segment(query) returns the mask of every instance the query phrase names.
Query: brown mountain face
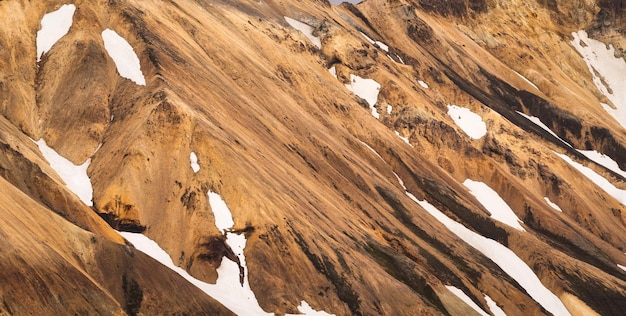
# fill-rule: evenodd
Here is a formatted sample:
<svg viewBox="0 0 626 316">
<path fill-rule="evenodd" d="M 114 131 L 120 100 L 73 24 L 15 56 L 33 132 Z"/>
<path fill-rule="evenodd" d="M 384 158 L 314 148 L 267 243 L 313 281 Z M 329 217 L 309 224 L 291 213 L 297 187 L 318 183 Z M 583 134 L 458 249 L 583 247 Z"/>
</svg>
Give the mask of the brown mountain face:
<svg viewBox="0 0 626 316">
<path fill-rule="evenodd" d="M 231 314 L 232 310 L 134 247 L 115 231 L 142 232 L 168 253 L 173 262 L 198 280 L 219 285 L 222 257 L 238 262 L 262 310 L 272 314 L 298 313 L 301 302 L 336 315 L 467 315 L 478 312 L 450 289 L 456 287 L 485 313 L 527 314 L 620 315 L 626 308 L 626 172 L 626 97 L 626 73 L 619 73 L 626 46 L 626 13 L 623 1 L 509 0 L 499 1 L 367 0 L 357 5 L 304 0 L 218 1 L 76 1 L 70 30 L 37 60 L 37 36 L 43 16 L 69 2 L 1 0 L 0 6 L 0 105 L 0 250 L 0 314 L 189 314 L 202 315 Z M 41 139 L 76 166 L 90 161 L 87 171 L 93 190 L 92 207 L 83 203 L 32 140 Z M 129 43 L 138 58 L 145 86 L 126 78 L 106 47 L 103 30 L 112 29 Z M 227 235 L 216 226 L 217 208 L 209 199 L 209 191 L 220 194 L 235 220 L 230 232 L 245 236 L 245 269 Z M 596 62 L 583 51 L 596 48 L 595 57 L 610 47 L 612 56 Z M 589 151 L 606 154 L 618 167 L 605 167 Z M 504 201 L 481 199 L 492 190 Z M 190 166 L 190 153 L 196 154 L 199 171 Z M 309 26 L 310 30 L 292 26 L 291 18 Z"/>
</svg>

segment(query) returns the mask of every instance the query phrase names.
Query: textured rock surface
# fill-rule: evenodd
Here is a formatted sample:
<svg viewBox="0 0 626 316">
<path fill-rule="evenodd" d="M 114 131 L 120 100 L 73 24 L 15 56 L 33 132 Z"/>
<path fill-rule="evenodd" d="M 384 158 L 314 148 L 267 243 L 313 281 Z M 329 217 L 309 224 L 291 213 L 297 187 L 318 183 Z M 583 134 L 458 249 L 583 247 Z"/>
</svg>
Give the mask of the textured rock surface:
<svg viewBox="0 0 626 316">
<path fill-rule="evenodd" d="M 202 281 L 215 282 L 222 256 L 234 258 L 215 222 L 206 192 L 219 192 L 233 214 L 235 231 L 247 235 L 245 253 L 251 287 L 264 311 L 295 314 L 301 301 L 337 315 L 466 314 L 470 309 L 444 286 L 458 287 L 487 312 L 486 294 L 508 314 L 543 314 L 548 312 L 496 264 L 453 234 L 405 194 L 405 190 L 472 230 L 508 247 L 530 266 L 541 281 L 574 314 L 619 315 L 626 307 L 626 261 L 626 207 L 554 154 L 566 154 L 601 175 L 619 189 L 626 190 L 626 179 L 579 154 L 574 148 L 602 151 L 626 170 L 626 131 L 600 104 L 609 102 L 594 84 L 588 67 L 571 44 L 572 32 L 584 29 L 594 38 L 613 45 L 619 58 L 624 54 L 624 9 L 620 1 L 495 1 L 367 0 L 358 5 L 331 5 L 325 1 L 186 1 L 77 1 L 72 29 L 37 63 L 35 39 L 41 17 L 66 2 L 0 1 L 0 69 L 0 208 L 3 257 L 0 277 L 14 287 L 1 293 L 6 313 L 128 313 L 124 290 L 137 283 L 144 291 L 140 313 L 149 314 L 229 312 L 222 306 L 156 262 L 129 248 L 113 229 L 143 232 L 168 252 L 175 263 Z M 88 174 L 93 186 L 93 208 L 86 206 L 67 189 L 29 138 L 43 138 L 54 149 L 77 165 L 91 158 Z M 127 40 L 138 56 L 146 83 L 143 87 L 119 76 L 99 34 L 109 27 Z M 525 233 L 492 219 L 488 210 L 461 184 L 467 179 L 484 182 L 501 196 L 522 221 Z M 449 103 L 462 106 L 481 116 L 487 127 L 487 135 L 471 140 L 447 113 Z M 352 75 L 376 80 L 381 86 L 375 108 L 381 119 L 373 118 L 368 103 L 345 88 Z M 321 41 L 321 50 L 285 21 L 285 16 L 310 24 Z M 535 116 L 573 148 L 517 113 Z M 194 152 L 201 168 L 196 174 L 190 165 L 190 152 Z M 18 273 L 34 287 L 17 287 Z M 37 283 L 47 288 L 46 296 L 35 296 Z M 545 203 L 546 196 L 564 211 L 559 213 Z M 327 70 L 334 66 L 336 78 Z"/>
</svg>

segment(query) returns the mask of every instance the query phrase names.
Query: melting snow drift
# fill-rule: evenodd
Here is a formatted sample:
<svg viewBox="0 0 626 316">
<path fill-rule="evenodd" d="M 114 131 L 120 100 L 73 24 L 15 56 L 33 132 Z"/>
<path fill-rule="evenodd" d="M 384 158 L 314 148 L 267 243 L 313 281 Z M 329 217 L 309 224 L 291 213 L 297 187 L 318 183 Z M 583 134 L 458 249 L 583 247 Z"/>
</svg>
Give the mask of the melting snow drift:
<svg viewBox="0 0 626 316">
<path fill-rule="evenodd" d="M 438 220 L 451 231 L 467 243 L 478 250 L 495 263 L 506 273 L 519 283 L 527 292 L 531 297 L 547 310 L 555 315 L 570 315 L 568 311 L 558 297 L 543 285 L 540 280 L 530 267 L 511 250 L 499 243 L 491 239 L 487 238 L 472 231 L 448 217 L 431 204 L 426 201 L 420 201 L 410 193 L 406 192 L 407 195 Z M 495 313 L 496 305 L 492 304 L 487 300 L 490 309 Z"/>
<path fill-rule="evenodd" d="M 296 20 L 285 16 L 284 18 L 291 27 L 298 30 L 304 34 L 313 44 L 319 48 L 321 48 L 321 42 L 320 38 L 313 35 L 315 28 L 309 25 Z"/>
<path fill-rule="evenodd" d="M 48 146 L 43 138 L 35 142 L 38 146 L 40 151 L 51 166 L 66 184 L 67 187 L 73 192 L 88 206 L 92 206 L 93 204 L 92 200 L 93 190 L 91 182 L 87 174 L 87 169 L 90 165 L 91 159 L 89 159 L 79 166 L 74 165 L 73 163 L 60 155 L 53 149 Z"/>
<path fill-rule="evenodd" d="M 466 108 L 455 105 L 448 105 L 448 115 L 452 118 L 456 125 L 460 127 L 470 138 L 475 139 L 480 139 L 485 135 L 487 131 L 486 124 L 482 121 L 482 117 L 479 115 Z"/>
<path fill-rule="evenodd" d="M 615 49 L 611 44 L 608 50 L 604 43 L 593 39 L 590 39 L 585 31 L 580 31 L 571 33 L 574 39 L 570 42 L 581 55 L 586 63 L 593 78 L 593 82 L 602 93 L 615 105 L 616 110 L 605 104 L 602 104 L 605 110 L 613 116 L 620 124 L 626 128 L 626 80 L 624 80 L 624 74 L 626 74 L 626 62 L 621 58 L 614 57 Z"/>
<path fill-rule="evenodd" d="M 519 230 L 521 231 L 525 231 L 523 227 L 520 224 L 521 221 L 505 201 L 499 196 L 497 192 L 483 182 L 479 182 L 467 179 L 463 183 L 470 191 L 471 194 L 475 196 L 478 200 L 491 214 L 492 218 Z"/>
<path fill-rule="evenodd" d="M 120 75 L 135 82 L 136 84 L 145 86 L 146 82 L 140 66 L 140 61 L 131 45 L 122 37 L 117 33 L 110 29 L 106 29 L 101 34 L 103 39 L 105 48 L 108 54 L 113 60 Z"/>
<path fill-rule="evenodd" d="M 468 296 L 460 289 L 456 287 L 452 286 L 446 286 L 447 289 L 454 294 L 468 305 L 473 309 L 479 314 L 483 316 L 489 316 L 489 314 L 484 311 Z"/>
<path fill-rule="evenodd" d="M 54 44 L 60 39 L 67 34 L 73 23 L 73 15 L 76 9 L 75 5 L 71 4 L 67 4 L 61 6 L 58 10 L 45 14 L 41 21 L 41 28 L 37 33 L 36 41 L 37 51 L 37 61 L 40 61 L 42 55 L 51 49 Z"/>
<path fill-rule="evenodd" d="M 200 166 L 198 163 L 198 159 L 196 154 L 194 153 L 196 152 L 191 152 L 190 155 L 190 163 L 192 170 L 196 173 L 200 170 Z"/>
<path fill-rule="evenodd" d="M 379 119 L 380 117 L 379 113 L 376 110 L 375 105 L 377 102 L 380 89 L 381 85 L 373 79 L 365 79 L 355 75 L 351 74 L 350 77 L 351 83 L 344 85 L 356 95 L 366 100 L 370 106 L 372 114 L 375 118 Z"/>
</svg>

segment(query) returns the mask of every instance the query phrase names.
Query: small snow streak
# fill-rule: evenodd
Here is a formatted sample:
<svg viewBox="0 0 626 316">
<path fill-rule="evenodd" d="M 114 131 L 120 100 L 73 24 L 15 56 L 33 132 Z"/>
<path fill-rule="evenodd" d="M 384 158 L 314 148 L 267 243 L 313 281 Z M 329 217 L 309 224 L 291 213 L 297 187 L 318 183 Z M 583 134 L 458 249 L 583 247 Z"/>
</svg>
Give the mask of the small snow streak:
<svg viewBox="0 0 626 316">
<path fill-rule="evenodd" d="M 469 306 L 473 309 L 479 314 L 484 316 L 488 316 L 490 315 L 483 310 L 464 292 L 460 289 L 456 287 L 452 286 L 446 286 L 447 289 L 463 301 Z"/>
<path fill-rule="evenodd" d="M 505 224 L 521 231 L 526 231 L 520 224 L 521 221 L 509 206 L 499 195 L 499 194 L 486 184 L 482 182 L 474 181 L 470 179 L 466 179 L 463 183 L 470 191 L 471 194 L 475 196 L 478 200 L 491 214 L 492 218 Z"/>
<path fill-rule="evenodd" d="M 366 38 L 371 44 L 375 44 L 376 45 L 386 52 L 389 52 L 389 46 L 384 43 L 379 41 L 375 41 L 368 36 L 362 32 L 359 33 Z M 391 58 L 390 56 L 389 58 Z"/>
<path fill-rule="evenodd" d="M 39 62 L 43 54 L 50 50 L 55 43 L 67 34 L 73 23 L 73 16 L 76 9 L 75 4 L 67 4 L 60 7 L 58 10 L 45 14 L 41 21 L 41 28 L 37 33 L 36 41 L 37 51 L 37 62 Z"/>
<path fill-rule="evenodd" d="M 466 108 L 455 105 L 448 105 L 448 115 L 452 118 L 456 125 L 460 127 L 470 138 L 475 139 L 479 139 L 483 137 L 487 132 L 486 124 L 482 121 L 482 117 L 479 115 Z"/>
<path fill-rule="evenodd" d="M 315 28 L 309 25 L 299 21 L 286 16 L 284 16 L 284 18 L 288 23 L 292 27 L 303 33 L 317 48 L 321 48 L 322 44 L 320 38 L 313 35 Z"/>
<path fill-rule="evenodd" d="M 119 74 L 123 77 L 131 80 L 139 85 L 146 85 L 145 78 L 141 70 L 140 61 L 131 45 L 122 37 L 117 33 L 110 29 L 105 29 L 101 35 L 103 39 L 105 48 L 108 54 L 115 63 Z"/>
<path fill-rule="evenodd" d="M 421 80 L 418 80 L 418 84 L 423 88 L 425 89 L 429 89 L 429 85 L 425 82 Z"/>
<path fill-rule="evenodd" d="M 544 197 L 545 200 L 548 205 L 554 209 L 560 212 L 562 212 L 562 210 L 558 205 L 551 201 L 548 197 Z"/>
<path fill-rule="evenodd" d="M 200 170 L 200 166 L 198 163 L 198 159 L 195 153 L 196 152 L 191 152 L 190 157 L 190 163 L 192 170 L 196 173 Z"/>
<path fill-rule="evenodd" d="M 86 205 L 91 206 L 93 205 L 92 199 L 93 193 L 92 185 L 90 179 L 87 174 L 87 170 L 91 162 L 91 159 L 87 159 L 83 164 L 78 166 L 60 155 L 53 149 L 48 146 L 43 138 L 35 142 L 38 146 L 40 151 L 51 166 L 66 184 L 66 186 L 80 198 Z"/>
</svg>

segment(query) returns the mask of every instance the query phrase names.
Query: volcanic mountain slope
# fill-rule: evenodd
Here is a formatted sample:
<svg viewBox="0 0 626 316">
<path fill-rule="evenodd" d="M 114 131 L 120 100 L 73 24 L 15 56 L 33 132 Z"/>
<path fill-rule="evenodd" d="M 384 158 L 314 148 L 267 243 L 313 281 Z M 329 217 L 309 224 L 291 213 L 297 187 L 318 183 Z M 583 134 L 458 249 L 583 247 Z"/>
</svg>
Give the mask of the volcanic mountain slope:
<svg viewBox="0 0 626 316">
<path fill-rule="evenodd" d="M 124 313 L 175 314 L 257 313 L 299 313 L 304 305 L 338 315 L 585 314 L 619 315 L 626 307 L 626 81 L 624 7 L 620 1 L 495 1 L 367 0 L 357 5 L 332 5 L 324 1 L 132 1 L 0 1 L 0 39 L 0 155 L 2 236 L 2 312 L 10 314 Z M 177 270 L 198 288 L 125 242 L 115 230 L 143 233 L 167 252 Z M 74 165 L 88 167 L 77 191 L 49 153 L 55 151 Z M 153 255 L 136 235 L 124 233 L 141 250 Z M 234 294 L 247 287 L 255 298 Z"/>
</svg>

